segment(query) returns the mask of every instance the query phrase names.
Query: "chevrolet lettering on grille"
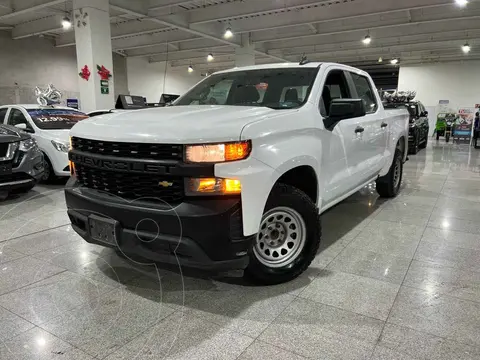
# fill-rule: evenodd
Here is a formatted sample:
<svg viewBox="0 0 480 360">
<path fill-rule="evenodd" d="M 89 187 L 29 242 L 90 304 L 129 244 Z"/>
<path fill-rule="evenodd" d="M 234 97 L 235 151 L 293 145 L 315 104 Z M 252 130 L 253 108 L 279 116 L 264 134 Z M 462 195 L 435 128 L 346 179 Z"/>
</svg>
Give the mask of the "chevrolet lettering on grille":
<svg viewBox="0 0 480 360">
<path fill-rule="evenodd" d="M 170 167 L 164 165 L 144 162 L 112 159 L 104 159 L 71 152 L 69 156 L 72 162 L 101 169 L 123 171 L 127 172 L 129 171 L 147 173 L 166 174 L 170 174 Z"/>
</svg>

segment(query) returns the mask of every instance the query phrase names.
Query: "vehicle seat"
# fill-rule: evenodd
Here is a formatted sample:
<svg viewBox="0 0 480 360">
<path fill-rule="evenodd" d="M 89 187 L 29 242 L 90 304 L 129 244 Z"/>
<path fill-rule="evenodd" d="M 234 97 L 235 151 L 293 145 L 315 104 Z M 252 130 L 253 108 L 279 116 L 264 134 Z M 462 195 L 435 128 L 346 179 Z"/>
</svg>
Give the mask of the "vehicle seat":
<svg viewBox="0 0 480 360">
<path fill-rule="evenodd" d="M 291 88 L 287 90 L 285 94 L 285 102 L 289 102 L 300 103 L 297 89 L 293 88 Z"/>
<path fill-rule="evenodd" d="M 260 98 L 258 91 L 255 86 L 251 85 L 245 85 L 247 86 L 242 86 L 237 88 L 234 95 L 233 99 L 233 103 L 236 104 L 240 104 L 257 103 Z"/>
</svg>

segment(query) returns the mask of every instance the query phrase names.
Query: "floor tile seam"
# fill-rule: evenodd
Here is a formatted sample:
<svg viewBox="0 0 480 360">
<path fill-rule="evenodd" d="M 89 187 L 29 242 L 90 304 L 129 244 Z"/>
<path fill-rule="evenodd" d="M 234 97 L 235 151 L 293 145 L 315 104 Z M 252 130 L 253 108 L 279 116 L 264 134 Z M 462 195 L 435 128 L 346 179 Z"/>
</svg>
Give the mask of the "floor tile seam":
<svg viewBox="0 0 480 360">
<path fill-rule="evenodd" d="M 395 304 L 397 301 L 402 287 L 404 283 L 408 273 L 409 272 L 423 237 L 428 226 L 424 226 L 424 228 L 416 247 L 415 251 L 404 275 L 393 302 L 390 307 L 389 311 L 376 342 L 376 343 L 372 352 L 370 358 L 373 358 L 374 354 L 383 335 L 387 324 L 390 317 Z M 433 213 L 433 208 L 427 222 L 427 225 Z M 436 204 L 440 196 L 438 193 Z"/>
<path fill-rule="evenodd" d="M 12 337 L 10 337 L 2 341 L 4 343 L 7 341 L 11 340 L 20 335 L 38 326 L 22 316 L 18 314 L 17 314 L 11 310 L 0 305 L 0 308 L 15 316 L 32 325 L 29 329 L 22 331 L 16 335 Z"/>
<path fill-rule="evenodd" d="M 61 268 L 63 271 L 58 272 L 47 277 L 33 282 L 23 286 L 19 287 L 4 293 L 0 293 L 0 297 L 10 294 L 16 291 L 18 291 L 42 281 L 47 280 L 55 276 L 63 273 L 69 271 L 69 270 Z"/>
<path fill-rule="evenodd" d="M 263 340 L 257 338 L 246 348 L 244 350 L 240 355 L 235 358 L 236 360 L 240 359 L 243 354 L 251 347 L 252 347 L 255 342 L 262 343 L 262 344 L 270 346 L 280 350 L 288 352 L 298 356 L 306 360 L 312 360 L 315 358 L 308 357 L 297 352 L 293 350 L 282 347 L 276 344 L 273 344 Z"/>
<path fill-rule="evenodd" d="M 64 224 L 66 225 L 62 225 L 55 227 L 50 228 L 27 234 L 16 237 L 9 238 L 4 240 L 0 240 L 0 244 L 6 242 L 13 240 L 20 239 L 29 236 L 38 234 L 52 230 L 58 229 L 63 227 L 70 226 L 70 224 Z M 44 249 L 47 250 L 49 249 Z"/>
<path fill-rule="evenodd" d="M 11 260 L 8 260 L 1 263 L 0 262 L 0 267 L 9 263 L 13 261 L 19 260 L 24 258 L 26 257 L 30 257 L 29 255 L 13 250 L 14 251 L 23 256 L 18 257 Z M 2 250 L 1 244 L 0 246 L 0 250 Z M 37 260 L 42 260 L 40 259 L 34 258 Z"/>
</svg>

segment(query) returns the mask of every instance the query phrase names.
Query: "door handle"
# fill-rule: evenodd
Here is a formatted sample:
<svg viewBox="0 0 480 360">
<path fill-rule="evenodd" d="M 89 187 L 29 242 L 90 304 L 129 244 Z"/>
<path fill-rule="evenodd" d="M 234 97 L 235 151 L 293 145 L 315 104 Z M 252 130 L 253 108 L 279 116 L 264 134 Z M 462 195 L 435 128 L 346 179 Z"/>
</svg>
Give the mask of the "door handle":
<svg viewBox="0 0 480 360">
<path fill-rule="evenodd" d="M 355 130 L 355 133 L 363 133 L 365 129 L 363 127 L 359 126 L 357 126 Z"/>
<path fill-rule="evenodd" d="M 386 128 L 388 125 L 388 123 L 382 122 L 381 127 L 382 128 Z"/>
</svg>

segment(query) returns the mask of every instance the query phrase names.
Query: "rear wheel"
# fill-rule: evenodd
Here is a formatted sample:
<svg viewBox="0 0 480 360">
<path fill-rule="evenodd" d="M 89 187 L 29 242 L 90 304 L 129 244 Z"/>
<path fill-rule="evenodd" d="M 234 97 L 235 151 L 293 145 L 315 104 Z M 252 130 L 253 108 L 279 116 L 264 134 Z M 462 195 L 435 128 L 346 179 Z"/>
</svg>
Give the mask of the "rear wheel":
<svg viewBox="0 0 480 360">
<path fill-rule="evenodd" d="M 437 131 L 436 136 L 436 140 L 438 141 L 440 137 L 440 133 Z"/>
<path fill-rule="evenodd" d="M 423 149 L 427 147 L 428 141 L 428 131 L 425 136 L 424 141 L 421 143 L 420 148 L 422 148 Z"/>
<path fill-rule="evenodd" d="M 403 154 L 401 150 L 397 148 L 395 151 L 393 162 L 388 173 L 384 176 L 377 179 L 376 184 L 376 188 L 378 193 L 381 197 L 392 198 L 398 195 L 400 188 L 403 175 Z"/>
<path fill-rule="evenodd" d="M 51 163 L 47 156 L 44 153 L 44 171 L 41 181 L 45 183 L 50 183 L 54 181 L 55 181 L 56 177 Z"/>
<path fill-rule="evenodd" d="M 320 244 L 321 231 L 318 210 L 314 202 L 302 191 L 294 187 L 279 183 L 272 191 L 268 200 L 258 233 L 249 254 L 250 258 L 249 264 L 245 271 L 245 275 L 256 282 L 267 285 L 287 282 L 297 277 L 306 270 L 316 255 Z"/>
<path fill-rule="evenodd" d="M 417 133 L 414 138 L 414 141 L 410 148 L 409 153 L 414 155 L 418 153 L 419 149 L 419 134 Z"/>
</svg>

